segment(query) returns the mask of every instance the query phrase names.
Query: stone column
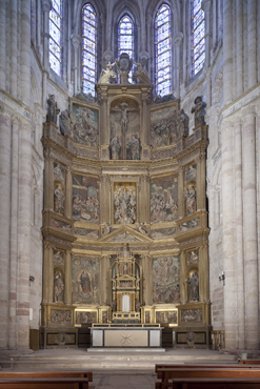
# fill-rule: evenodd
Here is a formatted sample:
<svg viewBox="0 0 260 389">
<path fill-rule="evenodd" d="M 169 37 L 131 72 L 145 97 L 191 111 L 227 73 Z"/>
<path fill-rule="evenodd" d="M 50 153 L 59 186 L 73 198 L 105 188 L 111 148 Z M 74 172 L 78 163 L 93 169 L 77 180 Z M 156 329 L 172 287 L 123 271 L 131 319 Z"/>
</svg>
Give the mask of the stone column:
<svg viewBox="0 0 260 389">
<path fill-rule="evenodd" d="M 111 289 L 109 281 L 110 281 L 108 276 L 109 270 L 109 256 L 105 254 L 106 255 L 103 254 L 100 259 L 101 263 L 100 270 L 101 268 L 101 275 L 100 280 L 101 284 L 100 291 L 100 301 L 101 305 L 105 305 L 109 303 L 111 304 L 112 298 L 111 300 L 111 296 L 110 289 Z"/>
<path fill-rule="evenodd" d="M 232 81 L 233 77 L 233 58 L 232 56 L 233 50 L 233 1 L 232 0 L 224 0 L 223 3 L 223 91 L 224 103 L 227 104 L 232 100 L 233 96 L 233 83 Z"/>
<path fill-rule="evenodd" d="M 180 32 L 179 35 L 174 39 L 175 57 L 176 58 L 175 62 L 173 79 L 174 79 L 173 85 L 174 85 L 176 99 L 180 97 L 180 84 L 181 78 L 180 80 L 181 74 L 181 63 L 182 65 L 181 56 L 181 45 L 183 42 L 183 36 Z"/>
<path fill-rule="evenodd" d="M 256 128 L 256 120 L 254 112 L 245 111 L 243 118 L 242 143 L 242 170 L 243 174 L 242 179 L 243 203 L 243 247 L 244 261 L 245 311 L 244 315 L 245 319 L 245 345 L 247 349 L 259 349 L 259 310 L 258 312 L 259 302 L 258 273 L 257 238 L 257 220 L 256 171 L 256 140 L 255 136 Z"/>
<path fill-rule="evenodd" d="M 206 191 L 205 174 L 206 169 L 205 164 L 206 166 L 205 159 L 205 153 L 206 152 L 202 151 L 199 156 L 196 160 L 197 166 L 197 178 L 196 182 L 197 202 L 197 210 L 206 210 L 206 200 L 205 195 Z"/>
<path fill-rule="evenodd" d="M 42 91 L 42 106 L 45 107 L 46 103 L 46 99 L 47 91 L 46 93 L 47 85 L 47 75 L 49 71 L 49 13 L 52 6 L 51 0 L 43 0 L 42 3 L 42 24 L 43 46 L 43 68 Z"/>
<path fill-rule="evenodd" d="M 32 179 L 31 164 L 32 160 L 31 135 L 31 130 L 30 123 L 24 120 L 21 124 L 20 134 L 19 157 L 19 202 L 18 225 L 18 287 L 17 320 L 18 320 L 17 335 L 18 347 L 24 348 L 28 348 L 29 344 L 29 315 L 30 301 L 29 280 L 30 270 L 31 248 L 31 229 Z"/>
<path fill-rule="evenodd" d="M 50 156 L 48 151 L 44 150 L 45 155 L 44 170 L 44 189 L 45 187 L 44 194 L 44 210 L 53 210 L 54 206 L 54 184 L 53 165 L 53 161 Z"/>
<path fill-rule="evenodd" d="M 45 304 L 52 302 L 52 299 L 50 299 L 49 287 L 50 281 L 50 276 L 52 273 L 50 275 L 50 270 L 53 266 L 52 265 L 52 250 L 51 246 L 49 242 L 45 241 L 44 243 L 43 250 L 43 286 L 42 299 L 42 303 Z"/>
<path fill-rule="evenodd" d="M 234 73 L 236 77 L 235 83 L 236 87 L 236 95 L 237 97 L 241 96 L 243 89 L 244 80 L 243 77 L 243 7 L 242 0 L 236 0 L 236 31 L 235 35 L 236 43 L 235 45 L 236 49 L 236 70 Z"/>
<path fill-rule="evenodd" d="M 8 310 L 9 302 L 9 267 L 10 249 L 9 245 L 10 237 L 10 200 L 11 192 L 10 194 L 11 173 L 10 169 L 11 147 L 11 127 L 10 116 L 0 105 L 0 185 L 0 220 L 2 221 L 0 229 L 0 264 L 1 268 L 0 277 L 1 292 L 0 301 L 1 308 L 0 313 L 0 348 L 7 348 L 8 344 L 8 340 L 9 314 Z"/>
<path fill-rule="evenodd" d="M 188 298 L 187 295 L 187 270 L 186 259 L 186 255 L 185 251 L 182 251 L 180 255 L 180 302 L 183 304 L 187 303 Z"/>
<path fill-rule="evenodd" d="M 210 24 L 211 18 L 211 6 L 212 0 L 203 0 L 202 7 L 204 12 L 205 18 L 205 65 L 204 65 L 206 69 L 210 64 L 210 43 L 212 43 L 212 41 L 210 41 L 211 37 L 211 28 Z"/>
<path fill-rule="evenodd" d="M 71 276 L 72 272 L 71 253 L 70 249 L 66 251 L 65 264 L 65 284 L 64 299 L 64 303 L 69 305 L 72 304 L 72 280 Z"/>
<path fill-rule="evenodd" d="M 71 217 L 72 219 L 72 176 L 71 169 L 68 167 L 66 171 L 66 181 L 65 179 L 66 185 L 66 190 L 65 207 L 65 216 L 70 219 Z"/>
<path fill-rule="evenodd" d="M 77 35 L 73 35 L 72 40 L 73 49 L 74 57 L 73 55 L 74 64 L 73 62 L 74 80 L 74 95 L 76 95 L 81 92 L 80 77 L 80 70 L 79 55 L 80 37 Z"/>
<path fill-rule="evenodd" d="M 224 289 L 224 315 L 225 343 L 227 349 L 233 349 L 237 347 L 236 330 L 238 321 L 237 316 L 237 312 L 238 308 L 236 303 L 237 299 L 236 290 L 236 281 L 234 263 L 234 205 L 233 192 L 234 188 L 233 183 L 233 140 L 234 138 L 233 123 L 227 120 L 222 123 L 222 193 L 223 235 L 223 261 L 225 276 L 226 277 Z"/>
<path fill-rule="evenodd" d="M 21 94 L 22 100 L 24 104 L 30 104 L 31 94 L 31 61 L 30 63 L 31 55 L 31 48 L 30 25 L 30 2 L 27 0 L 21 0 L 21 41 L 20 60 Z"/>
<path fill-rule="evenodd" d="M 18 31 L 17 24 L 18 26 L 17 11 L 17 0 L 12 0 L 11 3 L 11 57 L 10 59 L 11 63 L 11 69 L 10 73 L 11 81 L 11 94 L 15 97 L 17 97 L 17 81 L 18 69 L 17 64 L 18 58 Z"/>
<path fill-rule="evenodd" d="M 146 305 L 152 305 L 152 281 L 151 283 L 152 275 L 152 260 L 148 253 L 143 256 L 142 260 L 143 278 L 143 303 Z"/>
<path fill-rule="evenodd" d="M 11 169 L 11 193 L 10 200 L 11 204 L 10 223 L 10 260 L 9 267 L 10 265 L 9 283 L 10 287 L 9 298 L 9 316 L 10 320 L 9 325 L 9 347 L 12 349 L 16 348 L 16 333 L 17 329 L 16 318 L 17 292 L 17 273 L 18 249 L 17 245 L 18 235 L 18 227 L 17 223 L 18 217 L 18 187 L 19 159 L 18 157 L 19 153 L 19 130 L 20 124 L 17 118 L 15 116 L 12 120 L 12 140 L 11 138 L 12 146 Z"/>
<path fill-rule="evenodd" d="M 205 243 L 203 243 L 200 248 L 199 251 L 199 291 L 200 301 L 206 304 L 209 300 L 209 288 L 208 281 L 209 277 L 208 258 L 208 245 Z"/>
<path fill-rule="evenodd" d="M 248 50 L 247 54 L 248 66 L 248 87 L 251 88 L 257 84 L 257 19 L 259 21 L 259 15 L 257 16 L 257 0 L 250 0 L 246 2 L 247 6 L 247 46 Z"/>
<path fill-rule="evenodd" d="M 238 325 L 237 330 L 238 348 L 245 348 L 244 341 L 244 286 L 243 253 L 243 235 L 242 228 L 243 230 L 242 206 L 242 168 L 241 170 L 242 163 L 241 146 L 242 148 L 241 129 L 241 123 L 239 119 L 234 123 L 234 187 L 233 194 L 234 192 L 235 213 L 234 217 L 235 222 L 234 249 L 234 260 L 236 271 L 237 298 L 238 314 Z"/>
<path fill-rule="evenodd" d="M 0 37 L 1 35 L 0 44 L 0 89 L 1 89 L 5 90 L 6 72 L 6 21 L 6 10 L 7 2 L 6 0 L 2 0 L 1 2 L 0 23 Z"/>
</svg>

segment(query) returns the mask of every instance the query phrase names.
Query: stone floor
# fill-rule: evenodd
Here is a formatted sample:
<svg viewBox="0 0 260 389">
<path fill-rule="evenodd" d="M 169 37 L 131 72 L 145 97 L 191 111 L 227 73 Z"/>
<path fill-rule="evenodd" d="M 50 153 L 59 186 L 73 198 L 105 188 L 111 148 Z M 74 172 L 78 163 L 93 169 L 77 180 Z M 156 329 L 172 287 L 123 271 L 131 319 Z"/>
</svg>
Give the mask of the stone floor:
<svg viewBox="0 0 260 389">
<path fill-rule="evenodd" d="M 181 364 L 188 363 L 233 363 L 237 361 L 237 356 L 221 352 L 202 349 L 171 349 L 163 351 L 134 349 L 136 350 L 119 349 L 111 351 L 105 350 L 95 350 L 67 349 L 49 349 L 19 353 L 11 352 L 2 353 L 0 356 L 0 365 L 3 370 L 25 371 L 40 370 L 86 370 L 93 371 L 94 383 L 95 389 L 150 389 L 155 388 L 155 378 L 154 369 L 156 363 L 177 363 Z"/>
</svg>

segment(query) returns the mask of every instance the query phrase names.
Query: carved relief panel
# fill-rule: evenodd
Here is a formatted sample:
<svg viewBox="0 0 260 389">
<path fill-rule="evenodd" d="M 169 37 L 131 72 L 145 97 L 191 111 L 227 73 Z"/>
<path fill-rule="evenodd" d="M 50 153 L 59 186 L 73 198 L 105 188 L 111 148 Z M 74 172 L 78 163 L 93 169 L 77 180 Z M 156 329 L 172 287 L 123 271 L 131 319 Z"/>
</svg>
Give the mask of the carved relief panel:
<svg viewBox="0 0 260 389">
<path fill-rule="evenodd" d="M 170 304 L 178 303 L 180 299 L 180 274 L 179 257 L 169 256 L 160 256 L 162 257 L 153 258 L 152 268 L 153 280 L 153 302 L 156 303 L 172 303 Z"/>
<path fill-rule="evenodd" d="M 184 172 L 184 193 L 185 215 L 190 215 L 197 211 L 197 165 L 194 163 L 185 167 Z"/>
<path fill-rule="evenodd" d="M 99 181 L 94 177 L 78 175 L 74 174 L 72 182 L 72 214 L 74 220 L 82 220 L 91 223 L 98 223 L 99 221 L 100 208 L 99 199 Z"/>
<path fill-rule="evenodd" d="M 71 118 L 72 134 L 73 140 L 77 143 L 87 146 L 93 147 L 97 147 L 99 144 L 99 118 L 98 111 L 89 107 L 82 105 L 77 104 L 73 104 L 72 107 Z"/>
<path fill-rule="evenodd" d="M 136 187 L 136 183 L 132 182 L 115 182 L 114 185 L 113 201 L 114 207 L 114 224 L 134 224 L 137 219 L 137 200 Z"/>
<path fill-rule="evenodd" d="M 177 177 L 173 176 L 169 176 L 167 177 L 162 177 L 152 180 L 150 190 L 150 215 L 152 223 L 157 222 L 171 221 L 175 220 L 178 216 L 178 181 Z"/>
</svg>

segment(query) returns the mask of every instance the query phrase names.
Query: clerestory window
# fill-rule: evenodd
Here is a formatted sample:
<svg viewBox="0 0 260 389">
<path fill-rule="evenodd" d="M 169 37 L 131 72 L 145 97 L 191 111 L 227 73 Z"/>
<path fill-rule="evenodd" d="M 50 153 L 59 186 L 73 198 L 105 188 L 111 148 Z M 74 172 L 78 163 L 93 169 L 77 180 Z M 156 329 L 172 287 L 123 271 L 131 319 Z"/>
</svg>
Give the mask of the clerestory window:
<svg viewBox="0 0 260 389">
<path fill-rule="evenodd" d="M 172 15 L 169 5 L 164 3 L 160 7 L 157 12 L 155 16 L 154 25 L 154 31 L 155 35 L 154 39 L 155 47 L 155 82 L 156 92 L 157 96 L 163 96 L 171 94 L 173 86 L 172 73 Z"/>
<path fill-rule="evenodd" d="M 97 14 L 95 9 L 89 2 L 83 6 L 82 11 L 82 41 L 81 39 L 82 48 L 81 53 L 82 57 L 81 61 L 82 67 L 82 90 L 84 94 L 88 95 L 95 96 L 95 86 L 97 78 L 97 37 L 98 25 Z"/>
<path fill-rule="evenodd" d="M 191 33 L 192 41 L 192 48 L 191 52 L 192 60 L 191 75 L 194 76 L 203 68 L 205 60 L 205 17 L 204 12 L 202 8 L 202 0 L 191 0 L 191 11 L 192 29 Z"/>
<path fill-rule="evenodd" d="M 126 14 L 119 19 L 117 35 L 118 40 L 117 45 L 118 50 L 117 52 L 118 58 L 123 52 L 128 54 L 130 58 L 134 59 L 135 57 L 135 49 L 134 22 L 133 18 L 131 17 L 127 14 Z"/>
<path fill-rule="evenodd" d="M 63 12 L 63 0 L 52 0 L 52 7 L 49 14 L 49 59 L 50 67 L 58 76 L 62 75 L 62 36 Z"/>
</svg>

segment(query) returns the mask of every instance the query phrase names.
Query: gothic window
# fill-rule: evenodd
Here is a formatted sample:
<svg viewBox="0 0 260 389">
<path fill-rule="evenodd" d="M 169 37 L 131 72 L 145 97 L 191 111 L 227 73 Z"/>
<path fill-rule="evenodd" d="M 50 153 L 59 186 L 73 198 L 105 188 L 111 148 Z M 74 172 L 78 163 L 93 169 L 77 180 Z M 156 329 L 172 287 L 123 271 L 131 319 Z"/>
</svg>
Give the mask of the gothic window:
<svg viewBox="0 0 260 389">
<path fill-rule="evenodd" d="M 192 58 L 192 76 L 195 76 L 203 67 L 205 60 L 205 19 L 204 12 L 202 8 L 202 0 L 192 0 L 191 6 L 192 18 Z"/>
<path fill-rule="evenodd" d="M 52 7 L 49 14 L 49 61 L 51 69 L 58 75 L 61 76 L 62 72 L 62 32 L 63 10 L 63 4 L 62 0 L 52 0 Z"/>
<path fill-rule="evenodd" d="M 172 79 L 172 16 L 170 8 L 167 4 L 162 4 L 158 10 L 155 17 L 154 27 L 155 37 L 154 41 L 155 43 L 155 76 L 156 94 L 159 96 L 164 96 L 170 94 L 172 91 L 173 84 Z"/>
<path fill-rule="evenodd" d="M 82 75 L 82 87 L 83 93 L 88 95 L 95 96 L 95 87 L 97 72 L 97 37 L 98 23 L 96 10 L 94 8 L 91 4 L 88 3 L 83 6 L 82 11 Z"/>
<path fill-rule="evenodd" d="M 123 52 L 128 54 L 130 58 L 134 59 L 135 57 L 135 35 L 134 33 L 135 27 L 133 18 L 130 15 L 126 14 L 120 18 L 118 25 L 117 38 L 118 39 L 117 46 L 117 50 L 118 58 Z"/>
</svg>

